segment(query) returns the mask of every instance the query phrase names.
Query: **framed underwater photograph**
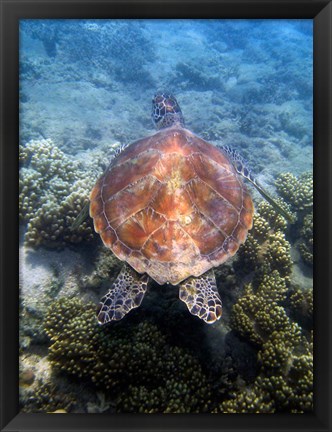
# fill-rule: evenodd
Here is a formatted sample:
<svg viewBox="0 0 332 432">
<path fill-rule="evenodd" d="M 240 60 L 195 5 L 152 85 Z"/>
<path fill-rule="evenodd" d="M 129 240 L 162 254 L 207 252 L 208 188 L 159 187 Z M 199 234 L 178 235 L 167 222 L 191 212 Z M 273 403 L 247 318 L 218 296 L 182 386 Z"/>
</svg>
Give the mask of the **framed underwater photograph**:
<svg viewBox="0 0 332 432">
<path fill-rule="evenodd" d="M 2 54 L 3 81 L 1 225 L 2 387 L 1 430 L 80 430 L 270 430 L 326 430 L 330 428 L 331 357 L 328 348 L 331 335 L 330 300 L 330 232 L 331 52 L 331 2 L 221 2 L 208 4 L 184 3 L 104 2 L 2 2 Z"/>
</svg>

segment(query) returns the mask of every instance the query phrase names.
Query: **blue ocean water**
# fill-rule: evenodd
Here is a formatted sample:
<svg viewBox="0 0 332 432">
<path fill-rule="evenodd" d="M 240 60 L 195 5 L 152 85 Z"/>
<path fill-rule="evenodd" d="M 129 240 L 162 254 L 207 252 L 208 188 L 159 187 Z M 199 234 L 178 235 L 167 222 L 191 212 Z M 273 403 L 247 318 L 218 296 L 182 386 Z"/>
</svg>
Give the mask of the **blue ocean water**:
<svg viewBox="0 0 332 432">
<path fill-rule="evenodd" d="M 159 89 L 170 91 L 176 95 L 183 110 L 187 126 L 200 136 L 216 143 L 222 142 L 242 150 L 245 157 L 252 158 L 259 173 L 268 167 L 276 171 L 278 166 L 294 169 L 296 174 L 312 167 L 312 81 L 313 65 L 312 20 L 22 20 L 20 26 L 20 66 L 21 142 L 44 137 L 53 139 L 60 148 L 72 154 L 117 140 L 124 144 L 153 132 L 150 116 L 152 95 Z"/>
<path fill-rule="evenodd" d="M 22 229 L 21 281 L 22 285 L 21 348 L 22 389 L 21 406 L 24 411 L 111 412 L 248 412 L 304 412 L 312 410 L 312 355 L 310 351 L 312 323 L 312 193 L 310 179 L 313 166 L 313 20 L 165 20 L 21 20 L 20 25 L 20 217 Z M 96 304 L 120 269 L 120 264 L 103 245 L 91 222 L 85 222 L 76 233 L 70 226 L 84 205 L 97 178 L 120 147 L 155 132 L 151 117 L 152 96 L 160 90 L 174 93 L 179 103 L 188 129 L 217 146 L 228 145 L 240 153 L 260 183 L 274 197 L 280 196 L 299 219 L 287 227 L 260 205 L 263 197 L 251 189 L 259 215 L 243 249 L 216 272 L 224 306 L 222 319 L 213 327 L 206 326 L 180 305 L 177 288 L 152 285 L 140 308 L 128 314 L 128 319 L 104 330 L 95 330 L 90 306 L 80 306 L 79 302 Z M 269 349 L 295 336 L 291 352 L 282 365 L 265 370 Z M 254 330 L 241 333 L 241 324 L 231 317 L 234 304 L 242 310 Z M 51 366 L 68 372 L 73 381 L 52 381 Z M 274 185 L 278 175 L 285 174 L 290 188 Z M 245 300 L 251 297 L 263 312 L 251 310 Z M 295 377 L 300 377 L 308 387 L 298 388 Z M 109 367 L 111 379 L 103 381 L 103 371 Z M 128 381 L 126 363 L 121 364 L 121 355 L 131 367 Z M 48 316 L 47 307 L 54 304 L 54 315 Z M 81 343 L 87 356 L 81 363 Z M 270 299 L 263 287 L 265 282 L 272 294 Z M 65 315 L 63 329 L 56 322 Z M 87 325 L 79 320 L 83 309 Z M 194 374 L 185 367 L 195 364 Z M 95 375 L 95 352 L 99 369 Z M 91 347 L 89 340 L 102 342 Z M 272 376 L 273 390 L 267 393 Z M 82 379 L 84 391 L 78 398 Z M 100 385 L 96 392 L 91 381 Z M 147 394 L 154 397 L 146 402 Z M 109 386 L 115 394 L 109 395 Z M 76 343 L 76 330 L 80 343 Z"/>
</svg>

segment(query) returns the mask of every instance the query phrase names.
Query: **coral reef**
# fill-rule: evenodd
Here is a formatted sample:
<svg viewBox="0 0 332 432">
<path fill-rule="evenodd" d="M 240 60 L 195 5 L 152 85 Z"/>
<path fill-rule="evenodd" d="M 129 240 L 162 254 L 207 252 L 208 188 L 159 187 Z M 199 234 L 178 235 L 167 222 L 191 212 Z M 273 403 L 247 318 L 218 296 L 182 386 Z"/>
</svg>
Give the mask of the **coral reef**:
<svg viewBox="0 0 332 432">
<path fill-rule="evenodd" d="M 302 328 L 288 316 L 284 307 L 287 297 L 287 288 L 285 282 L 276 270 L 270 275 L 265 275 L 265 279 L 255 290 L 250 283 L 246 288 L 244 294 L 234 306 L 231 322 L 232 327 L 244 337 L 257 346 L 258 350 L 258 362 L 260 369 L 255 381 L 236 392 L 230 394 L 230 398 L 221 403 L 219 411 L 229 413 L 249 412 L 253 413 L 272 412 L 311 412 L 313 408 L 313 358 L 312 333 L 306 335 Z M 291 294 L 290 299 L 291 306 L 295 309 L 293 316 L 302 319 L 304 310 L 308 316 L 312 311 L 312 297 L 308 294 L 301 293 L 297 290 Z M 307 316 L 306 325 L 312 328 L 312 320 Z"/>
<path fill-rule="evenodd" d="M 253 222 L 253 228 L 249 233 L 245 244 L 240 247 L 239 254 L 239 260 L 236 266 L 239 267 L 246 265 L 248 269 L 256 271 L 256 276 L 268 274 L 276 270 L 285 281 L 289 283 L 292 270 L 292 261 L 290 255 L 290 243 L 286 240 L 285 233 L 287 226 L 285 219 L 279 214 L 267 203 L 267 202 L 262 201 L 257 207 Z"/>
<path fill-rule="evenodd" d="M 98 288 L 105 282 L 109 283 L 120 271 L 124 263 L 118 259 L 111 251 L 102 244 L 101 244 L 100 248 L 97 249 L 92 272 L 87 275 L 83 275 L 81 279 L 81 285 L 85 287 L 85 289 L 94 289 Z"/>
<path fill-rule="evenodd" d="M 294 227 L 294 239 L 301 238 L 297 245 L 302 258 L 305 263 L 312 266 L 313 262 L 313 176 L 312 172 L 306 172 L 297 177 L 290 173 L 280 174 L 275 183 L 277 190 L 282 197 L 290 204 L 292 211 L 296 213 L 297 218 L 297 222 Z"/>
<path fill-rule="evenodd" d="M 289 315 L 305 329 L 309 331 L 312 329 L 313 317 L 313 290 L 309 289 L 302 289 L 298 286 L 291 286 L 291 287 L 288 293 L 288 298 L 287 305 L 289 309 Z"/>
<path fill-rule="evenodd" d="M 76 396 L 71 390 L 69 386 L 62 386 L 53 376 L 51 368 L 46 356 L 45 345 L 35 345 L 34 353 L 29 352 L 22 355 L 20 359 L 19 391 L 20 395 L 20 407 L 23 412 L 53 412 L 57 410 L 62 410 L 69 411 L 74 407 Z"/>
<path fill-rule="evenodd" d="M 279 303 L 286 298 L 287 287 L 284 279 L 280 276 L 278 271 L 274 270 L 270 275 L 266 274 L 257 288 L 254 288 L 252 283 L 246 286 L 245 291 L 243 295 L 234 306 L 231 318 L 231 324 L 232 328 L 238 331 L 242 336 L 247 338 L 251 342 L 259 345 L 263 343 L 271 332 L 281 330 L 287 322 L 287 317 L 284 309 Z"/>
<path fill-rule="evenodd" d="M 243 390 L 233 394 L 231 399 L 226 401 L 218 408 L 213 411 L 218 414 L 219 412 L 236 414 L 237 413 L 273 413 L 273 403 L 267 392 L 262 390 L 256 383 L 250 387 L 242 389 Z"/>
<path fill-rule="evenodd" d="M 101 395 L 101 402 L 83 402 L 83 410 L 89 412 L 175 413 L 203 412 L 232 413 L 312 412 L 313 387 L 312 342 L 312 291 L 303 291 L 292 283 L 292 262 L 289 243 L 286 239 L 287 226 L 285 220 L 266 202 L 258 204 L 253 227 L 246 242 L 233 262 L 229 281 L 230 287 L 238 283 L 237 267 L 250 276 L 242 293 L 233 306 L 229 324 L 231 329 L 226 339 L 231 343 L 211 369 L 201 354 L 197 355 L 175 342 L 169 331 L 173 327 L 161 318 L 162 327 L 147 320 L 140 322 L 134 314 L 126 321 L 121 321 L 110 326 L 100 327 L 95 318 L 95 304 L 85 304 L 78 298 L 64 298 L 54 301 L 47 313 L 44 322 L 44 330 L 51 341 L 48 357 L 57 378 L 68 379 L 77 385 L 84 383 L 90 391 Z M 118 266 L 117 260 L 102 247 L 96 258 L 95 270 L 83 280 L 83 285 L 94 289 L 111 277 L 110 270 Z M 244 371 L 244 363 L 236 361 L 235 357 L 250 353 L 251 366 Z M 52 409 L 65 409 L 73 413 L 78 407 L 69 403 L 66 407 L 55 404 Z M 37 409 L 45 409 L 47 401 L 40 401 L 37 397 Z M 146 317 L 153 317 L 148 312 Z"/>
<path fill-rule="evenodd" d="M 230 399 L 223 402 L 218 410 L 225 413 L 259 413 L 288 412 L 295 413 L 312 412 L 313 408 L 313 352 L 312 340 L 302 336 L 298 325 L 293 323 L 285 331 L 272 333 L 271 337 L 263 346 L 258 357 L 261 364 L 261 370 L 254 383 L 231 395 Z"/>
<path fill-rule="evenodd" d="M 54 22 L 54 20 L 44 20 L 41 24 L 37 19 L 23 22 L 22 31 L 34 39 L 41 41 L 47 55 L 55 62 L 61 57 L 61 61 L 72 65 L 76 63 L 84 67 L 85 71 L 90 73 L 91 77 L 97 77 L 96 70 L 105 72 L 110 75 L 126 82 L 140 80 L 143 85 L 153 84 L 153 80 L 148 70 L 145 69 L 142 59 L 147 58 L 153 60 L 155 55 L 153 43 L 144 35 L 144 29 L 140 23 L 122 21 L 100 21 L 88 20 L 61 22 Z M 81 69 L 77 65 L 77 70 Z"/>
<path fill-rule="evenodd" d="M 312 211 L 304 217 L 302 226 L 300 229 L 300 233 L 303 239 L 300 243 L 298 247 L 304 262 L 312 266 L 313 264 L 313 213 Z"/>
<path fill-rule="evenodd" d="M 182 348 L 169 344 L 166 337 L 155 325 L 148 322 L 142 322 L 135 326 L 128 327 L 122 322 L 107 328 L 98 326 L 95 315 L 95 305 L 89 304 L 85 305 L 77 299 L 61 299 L 52 305 L 45 319 L 45 330 L 50 338 L 49 358 L 54 368 L 68 375 L 85 380 L 112 395 L 117 402 L 116 410 L 120 412 L 201 412 L 208 411 L 210 402 L 210 388 L 206 377 L 198 361 L 188 352 Z"/>
<path fill-rule="evenodd" d="M 24 146 L 20 145 L 19 158 L 21 171 L 20 186 L 20 218 L 24 220 L 29 220 L 34 214 L 36 208 L 41 204 L 47 201 L 43 193 L 47 189 L 60 200 L 68 196 L 67 185 L 75 180 L 79 168 L 77 163 L 71 160 L 49 140 L 32 140 Z"/>
<path fill-rule="evenodd" d="M 59 391 L 59 387 L 54 384 L 48 383 L 44 383 L 42 379 L 37 384 L 37 385 L 27 391 L 25 390 L 23 396 L 23 388 L 20 392 L 21 408 L 22 412 L 29 413 L 63 413 L 70 412 L 75 405 L 76 395 L 73 393 L 69 393 L 65 391 Z"/>
<path fill-rule="evenodd" d="M 134 311 L 126 321 L 99 328 L 95 318 L 95 306 L 79 302 L 98 301 L 99 293 L 115 277 L 120 263 L 97 237 L 96 245 L 85 247 L 84 242 L 92 241 L 95 232 L 88 219 L 74 233 L 69 227 L 84 206 L 95 179 L 104 168 L 93 152 L 96 148 L 106 160 L 101 144 L 109 147 L 110 141 L 130 142 L 153 131 L 149 116 L 151 97 L 157 86 L 173 91 L 179 96 L 188 128 L 207 140 L 235 146 L 254 168 L 263 184 L 284 169 L 297 174 L 312 167 L 312 24 L 307 20 L 292 23 L 264 22 L 206 20 L 194 22 L 125 20 L 23 20 L 20 24 L 21 55 L 20 64 L 21 142 L 29 144 L 20 148 L 20 216 L 30 271 L 28 279 L 26 265 L 21 280 L 20 361 L 25 362 L 27 354 L 39 352 L 21 371 L 21 407 L 24 412 L 235 412 L 306 412 L 312 410 L 312 346 L 313 296 L 310 284 L 313 247 L 312 175 L 282 174 L 277 181 L 277 190 L 297 220 L 290 225 L 265 202 L 258 205 L 253 227 L 240 251 L 216 272 L 224 309 L 222 319 L 208 329 L 193 319 L 179 300 L 177 287 L 151 285 L 139 314 Z M 40 268 L 48 268 L 53 256 L 59 256 L 74 273 L 57 264 L 51 278 L 40 278 Z M 52 362 L 54 372 L 47 378 L 38 372 L 41 361 Z M 66 254 L 68 245 L 77 253 L 77 260 Z M 26 246 L 54 248 L 34 250 Z M 40 140 L 41 136 L 51 137 L 54 141 Z M 47 357 L 48 336 L 52 342 Z M 51 305 L 44 324 L 45 309 Z M 45 258 L 37 265 L 36 256 Z M 64 252 L 52 251 L 66 246 Z M 87 164 L 90 159 L 96 172 Z"/>
<path fill-rule="evenodd" d="M 175 75 L 175 82 L 183 88 L 189 88 L 193 89 L 197 88 L 201 90 L 211 90 L 220 87 L 221 83 L 219 74 L 215 73 L 215 75 L 207 74 L 202 68 L 201 64 L 199 69 L 195 64 L 195 62 L 178 62 L 175 68 L 176 77 Z M 211 65 L 207 65 L 207 67 Z"/>
<path fill-rule="evenodd" d="M 233 306 L 230 321 L 231 330 L 245 341 L 246 346 L 253 346 L 257 370 L 254 374 L 238 372 L 235 360 L 223 371 L 218 367 L 208 375 L 199 360 L 189 350 L 174 344 L 166 333 L 161 332 L 157 325 L 147 321 L 135 323 L 135 318 L 106 327 L 100 327 L 96 321 L 94 304 L 84 304 L 80 299 L 64 298 L 55 301 L 47 312 L 44 322 L 44 331 L 51 341 L 48 358 L 58 377 L 70 377 L 75 383 L 84 382 L 92 389 L 111 398 L 84 408 L 88 412 L 104 411 L 158 413 L 221 412 L 308 412 L 312 410 L 312 291 L 303 291 L 292 283 L 292 260 L 290 254 L 290 244 L 286 239 L 287 223 L 267 202 L 261 202 L 254 217 L 254 225 L 232 265 L 235 271 L 229 285 L 237 284 L 237 267 L 252 275 Z M 29 220 L 27 236 L 29 241 L 29 226 L 33 222 L 37 233 L 47 232 L 35 220 L 40 212 L 51 213 L 49 197 L 41 193 L 45 190 L 52 191 L 53 208 L 61 208 L 69 216 L 67 221 L 57 215 L 56 222 L 68 227 L 84 204 L 81 169 L 55 148 L 51 172 L 44 168 L 43 155 L 48 162 L 52 157 L 52 141 L 37 142 L 42 149 L 40 159 L 36 155 L 39 148 L 34 141 L 21 150 L 21 163 L 29 175 L 22 176 L 22 220 Z M 118 261 L 103 247 L 97 256 L 94 271 L 82 281 L 85 287 L 96 288 L 112 277 L 109 270 L 118 267 Z M 310 207 L 303 191 L 299 196 L 295 192 L 285 198 L 298 218 Z M 36 395 L 36 410 L 75 410 L 75 403 L 64 406 L 56 403 L 48 407 L 47 401 Z M 306 213 L 303 220 L 310 236 L 312 225 L 311 213 Z M 29 213 L 29 199 L 38 209 L 34 216 Z M 66 197 L 69 185 L 76 189 Z M 63 240 L 67 245 L 71 240 L 63 236 Z M 60 170 L 60 166 L 67 166 L 64 173 Z M 23 381 L 28 382 L 32 377 L 26 376 Z M 234 353 L 227 353 L 230 359 Z M 55 217 L 50 221 L 55 225 Z M 29 404 L 27 410 L 33 410 Z"/>
<path fill-rule="evenodd" d="M 245 286 L 243 295 L 234 304 L 231 317 L 231 327 L 257 348 L 259 371 L 253 383 L 245 383 L 244 387 L 230 394 L 229 398 L 221 403 L 216 412 L 235 413 L 294 412 L 310 412 L 313 408 L 313 364 L 311 335 L 307 333 L 312 329 L 312 291 L 304 292 L 293 286 L 291 281 L 292 261 L 290 254 L 290 244 L 285 238 L 285 223 L 267 203 L 261 203 L 255 216 L 253 229 L 239 256 L 239 261 L 246 264 L 248 268 L 254 270 L 253 280 Z M 293 199 L 301 209 L 307 201 L 305 194 L 300 193 L 301 199 Z M 292 197 L 297 196 L 294 190 Z"/>
<path fill-rule="evenodd" d="M 293 210 L 297 212 L 306 210 L 312 208 L 313 204 L 313 178 L 312 173 L 307 172 L 297 177 L 290 173 L 284 173 L 279 175 L 275 183 L 278 192 L 291 206 Z"/>
<path fill-rule="evenodd" d="M 77 229 L 72 230 L 71 226 L 76 217 L 88 202 L 88 196 L 96 178 L 96 173 L 82 170 L 78 163 L 72 160 L 56 147 L 51 140 L 32 140 L 25 146 L 20 146 L 20 155 L 19 210 L 20 221 L 27 224 L 25 239 L 26 244 L 34 247 L 43 246 L 54 248 L 61 248 L 68 244 L 93 240 L 93 227 L 90 219 L 84 220 Z"/>
</svg>

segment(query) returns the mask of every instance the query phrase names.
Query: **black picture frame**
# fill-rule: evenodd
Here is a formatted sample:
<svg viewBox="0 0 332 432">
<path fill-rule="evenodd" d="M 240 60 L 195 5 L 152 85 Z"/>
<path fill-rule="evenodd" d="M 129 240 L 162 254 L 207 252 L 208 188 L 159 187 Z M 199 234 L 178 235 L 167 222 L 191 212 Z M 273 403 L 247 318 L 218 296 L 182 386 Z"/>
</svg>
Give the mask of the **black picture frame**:
<svg viewBox="0 0 332 432">
<path fill-rule="evenodd" d="M 0 254 L 1 300 L 1 415 L 1 431 L 67 431 L 71 430 L 94 431 L 219 431 L 244 431 L 248 430 L 267 431 L 332 431 L 331 367 L 332 363 L 331 352 L 331 266 L 331 155 L 332 135 L 331 131 L 332 25 L 332 5 L 330 1 L 301 0 L 295 1 L 260 1 L 214 0 L 200 1 L 194 0 L 164 1 L 122 0 L 115 1 L 71 0 L 65 1 L 0 0 L 1 8 L 1 160 Z M 219 415 L 215 414 L 201 415 L 131 415 L 75 414 L 59 415 L 19 413 L 18 392 L 18 264 L 18 144 L 19 140 L 18 55 L 19 20 L 26 18 L 312 18 L 314 22 L 314 229 L 314 318 L 315 340 L 314 371 L 314 412 L 310 414 L 297 414 L 249 415 L 245 414 Z"/>
</svg>

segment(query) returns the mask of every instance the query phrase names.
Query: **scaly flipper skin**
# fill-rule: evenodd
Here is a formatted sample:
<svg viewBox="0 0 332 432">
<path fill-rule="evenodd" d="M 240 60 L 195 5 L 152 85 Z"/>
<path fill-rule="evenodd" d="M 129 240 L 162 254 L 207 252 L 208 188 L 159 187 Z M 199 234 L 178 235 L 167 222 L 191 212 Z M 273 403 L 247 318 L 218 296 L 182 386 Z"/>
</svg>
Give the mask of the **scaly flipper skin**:
<svg viewBox="0 0 332 432">
<path fill-rule="evenodd" d="M 240 154 L 235 150 L 230 147 L 225 145 L 220 148 L 228 155 L 232 162 L 237 172 L 245 178 L 251 182 L 251 183 L 273 208 L 287 220 L 294 223 L 292 216 L 277 203 L 265 190 L 257 181 L 255 177 Z"/>
<path fill-rule="evenodd" d="M 215 276 L 213 270 L 211 270 L 198 277 L 191 277 L 187 279 L 179 285 L 179 297 L 187 306 L 190 312 L 194 315 L 196 315 L 207 323 L 212 324 L 222 316 L 222 303 L 217 289 Z"/>
<path fill-rule="evenodd" d="M 140 306 L 148 285 L 149 278 L 147 274 L 140 275 L 127 265 L 124 266 L 118 276 L 105 296 L 101 299 L 100 308 L 97 316 L 99 324 L 105 324 L 111 321 L 115 321 L 120 320 L 132 309 Z"/>
</svg>

